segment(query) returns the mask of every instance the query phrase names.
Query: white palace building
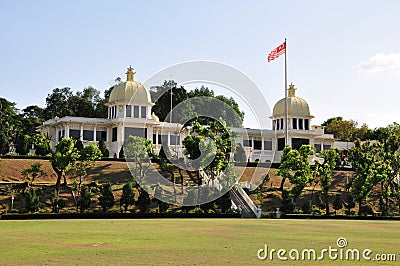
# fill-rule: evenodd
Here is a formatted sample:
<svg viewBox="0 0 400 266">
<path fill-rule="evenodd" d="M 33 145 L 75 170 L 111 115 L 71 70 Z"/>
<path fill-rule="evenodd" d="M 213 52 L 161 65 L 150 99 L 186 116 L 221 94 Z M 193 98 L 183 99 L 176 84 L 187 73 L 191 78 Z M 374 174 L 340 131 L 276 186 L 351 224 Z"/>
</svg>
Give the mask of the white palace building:
<svg viewBox="0 0 400 266">
<path fill-rule="evenodd" d="M 152 141 L 154 150 L 159 151 L 161 147 L 161 142 L 169 144 L 172 148 L 180 145 L 187 132 L 181 132 L 181 124 L 162 122 L 152 112 L 153 103 L 148 89 L 134 79 L 135 71 L 130 67 L 127 72 L 127 80 L 114 87 L 109 97 L 107 118 L 72 117 L 68 116 L 45 121 L 38 129 L 48 136 L 54 146 L 62 137 L 72 137 L 80 140 L 84 143 L 96 143 L 102 139 L 106 142 L 110 157 L 118 158 L 125 139 L 132 135 L 140 136 Z M 273 129 L 261 129 L 233 128 L 237 133 L 236 142 L 242 144 L 245 149 L 248 161 L 273 162 L 279 162 L 285 143 L 285 97 L 275 104 L 271 118 L 273 122 Z M 313 145 L 317 151 L 325 150 L 333 147 L 341 149 L 344 144 L 335 141 L 333 135 L 324 133 L 324 127 L 312 125 L 312 116 L 307 102 L 296 95 L 296 88 L 291 84 L 288 90 L 288 144 L 297 149 L 303 144 Z"/>
</svg>

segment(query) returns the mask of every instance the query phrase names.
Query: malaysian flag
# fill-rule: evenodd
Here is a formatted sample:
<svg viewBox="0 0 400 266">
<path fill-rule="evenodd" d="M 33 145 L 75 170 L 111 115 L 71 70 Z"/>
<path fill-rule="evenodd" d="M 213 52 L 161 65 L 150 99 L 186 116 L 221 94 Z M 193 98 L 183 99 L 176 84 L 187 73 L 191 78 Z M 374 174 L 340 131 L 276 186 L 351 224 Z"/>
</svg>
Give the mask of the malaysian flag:
<svg viewBox="0 0 400 266">
<path fill-rule="evenodd" d="M 271 51 L 268 55 L 268 62 L 269 62 L 277 58 L 281 55 L 285 53 L 286 51 L 286 41 L 279 46 Z"/>
</svg>

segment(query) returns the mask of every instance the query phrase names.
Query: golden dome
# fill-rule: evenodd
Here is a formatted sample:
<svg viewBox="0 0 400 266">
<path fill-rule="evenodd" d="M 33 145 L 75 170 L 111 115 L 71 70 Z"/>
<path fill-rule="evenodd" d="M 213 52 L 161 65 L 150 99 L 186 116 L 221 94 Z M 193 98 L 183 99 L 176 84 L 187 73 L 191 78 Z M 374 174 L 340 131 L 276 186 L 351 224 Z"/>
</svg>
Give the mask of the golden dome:
<svg viewBox="0 0 400 266">
<path fill-rule="evenodd" d="M 132 104 L 137 104 L 146 105 L 151 103 L 151 97 L 149 92 L 141 83 L 134 81 L 134 75 L 135 73 L 131 67 L 129 67 L 127 73 L 127 81 L 120 84 L 114 87 L 110 94 L 109 103 L 122 102 Z"/>
<path fill-rule="evenodd" d="M 290 85 L 288 91 L 288 116 L 301 117 L 311 117 L 308 103 L 303 99 L 295 95 L 295 90 L 297 89 L 293 86 L 295 85 Z M 276 103 L 273 109 L 273 113 L 272 117 L 275 118 L 280 117 L 284 117 L 285 115 L 285 98 L 283 98 Z"/>
</svg>

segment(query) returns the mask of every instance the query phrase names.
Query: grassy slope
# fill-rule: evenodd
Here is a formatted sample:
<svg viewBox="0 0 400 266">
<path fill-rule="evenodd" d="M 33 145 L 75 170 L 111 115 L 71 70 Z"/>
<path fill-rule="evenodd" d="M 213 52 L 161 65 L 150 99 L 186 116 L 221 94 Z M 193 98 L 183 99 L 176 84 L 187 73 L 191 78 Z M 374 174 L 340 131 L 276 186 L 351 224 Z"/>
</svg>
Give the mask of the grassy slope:
<svg viewBox="0 0 400 266">
<path fill-rule="evenodd" d="M 23 182 L 23 178 L 21 174 L 22 170 L 30 167 L 34 163 L 42 163 L 42 169 L 48 174 L 34 182 L 38 186 L 45 186 L 46 190 L 45 195 L 41 196 L 43 202 L 40 208 L 49 209 L 51 193 L 54 191 L 54 186 L 56 179 L 56 175 L 52 169 L 49 161 L 45 160 L 17 159 L 0 159 L 0 213 L 4 212 L 10 203 L 10 190 L 13 183 Z M 114 185 L 114 195 L 117 201 L 121 195 L 120 187 L 126 182 L 133 179 L 125 162 L 98 161 L 95 166 L 88 171 L 88 175 L 84 180 L 85 183 L 95 181 L 101 184 L 110 181 Z M 331 191 L 331 203 L 336 193 L 341 193 L 345 191 L 346 175 L 350 178 L 352 174 L 348 172 L 338 171 L 334 173 Z M 264 211 L 272 211 L 281 206 L 281 193 L 277 191 L 271 191 L 263 195 L 262 205 Z M 243 167 L 236 167 L 237 173 L 241 175 L 241 181 L 252 180 L 259 180 L 263 174 L 267 171 L 265 168 L 257 168 L 249 167 L 243 170 Z M 269 188 L 278 188 L 282 178 L 276 175 L 277 168 L 269 171 L 270 177 L 270 181 L 265 185 Z M 304 202 L 309 199 L 313 188 L 311 187 L 306 187 L 302 197 L 297 201 L 297 206 L 301 207 Z M 73 209 L 73 204 L 69 189 L 62 189 L 61 196 L 67 201 L 67 205 Z M 15 200 L 15 205 L 19 209 L 23 208 L 24 204 L 24 198 L 18 194 Z M 256 195 L 251 195 L 256 204 L 262 204 L 257 199 Z M 374 200 L 373 204 L 375 209 L 377 209 L 378 200 Z M 290 184 L 287 180 L 284 187 L 289 188 Z M 73 180 L 71 178 L 68 181 L 71 185 Z M 316 190 L 321 189 L 317 185 Z M 391 209 L 397 210 L 395 206 Z M 341 212 L 343 214 L 344 208 Z"/>
<path fill-rule="evenodd" d="M 266 244 L 271 248 L 299 249 L 312 248 L 318 251 L 329 246 L 336 247 L 336 238 L 345 237 L 349 243 L 347 248 L 371 249 L 376 253 L 396 253 L 398 261 L 400 257 L 400 223 L 396 221 L 349 221 L 317 220 L 265 220 L 243 219 L 144 219 L 140 220 L 66 220 L 0 221 L 0 234 L 3 238 L 0 242 L 0 265 L 67 265 L 144 265 L 165 265 L 169 264 L 178 265 L 186 264 L 195 265 L 203 264 L 220 265 L 224 264 L 245 265 L 262 265 L 281 262 L 276 259 L 272 261 L 257 261 L 256 252 Z M 357 262 L 335 262 L 347 265 L 368 264 L 362 261 Z M 395 265 L 395 262 L 382 263 L 378 265 Z M 313 265 L 319 262 L 302 262 Z"/>
</svg>

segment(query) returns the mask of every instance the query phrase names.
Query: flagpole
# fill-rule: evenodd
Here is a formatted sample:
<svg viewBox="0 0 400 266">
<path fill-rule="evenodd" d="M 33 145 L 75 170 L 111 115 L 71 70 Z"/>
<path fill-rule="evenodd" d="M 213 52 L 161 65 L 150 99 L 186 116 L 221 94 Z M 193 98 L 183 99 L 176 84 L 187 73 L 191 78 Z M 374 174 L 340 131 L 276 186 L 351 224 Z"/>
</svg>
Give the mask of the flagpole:
<svg viewBox="0 0 400 266">
<path fill-rule="evenodd" d="M 286 145 L 290 144 L 288 142 L 288 105 L 287 88 L 287 52 L 287 48 L 286 37 L 285 40 L 285 49 L 286 47 L 285 54 L 285 145 Z"/>
</svg>

